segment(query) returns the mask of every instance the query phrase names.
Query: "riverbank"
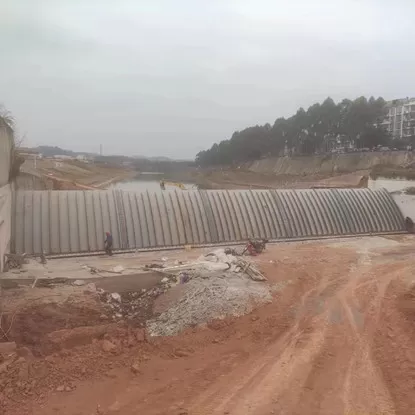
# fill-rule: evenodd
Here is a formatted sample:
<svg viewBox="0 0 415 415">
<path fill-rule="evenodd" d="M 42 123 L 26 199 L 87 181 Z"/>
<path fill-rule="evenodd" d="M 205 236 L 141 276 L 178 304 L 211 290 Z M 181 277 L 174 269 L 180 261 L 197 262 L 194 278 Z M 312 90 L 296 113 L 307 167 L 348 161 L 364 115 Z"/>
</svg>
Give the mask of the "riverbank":
<svg viewBox="0 0 415 415">
<path fill-rule="evenodd" d="M 17 181 L 17 185 L 20 189 L 35 190 L 88 190 L 105 189 L 115 182 L 132 179 L 137 175 L 136 171 L 121 166 L 111 165 L 100 163 L 86 163 L 74 160 L 57 162 L 49 159 L 40 159 L 34 167 L 33 161 L 26 161 L 21 168 L 21 176 Z"/>
<path fill-rule="evenodd" d="M 378 165 L 374 167 L 371 171 L 370 176 L 374 180 L 380 177 L 391 179 L 396 179 L 415 180 L 415 167 L 412 162 L 411 164 L 401 166 L 389 165 Z"/>
<path fill-rule="evenodd" d="M 281 157 L 267 158 L 247 163 L 242 168 L 256 173 L 280 175 L 305 175 L 316 174 L 329 175 L 341 173 L 349 173 L 360 170 L 369 170 L 379 165 L 400 166 L 405 166 L 415 161 L 413 152 L 404 151 L 370 151 L 366 152 L 358 152 L 342 154 L 332 154 L 305 156 Z"/>
<path fill-rule="evenodd" d="M 112 165 L 97 163 L 85 163 L 78 161 L 69 161 L 39 160 L 35 169 L 32 161 L 28 161 L 21 167 L 25 176 L 18 179 L 21 189 L 40 190 L 50 189 L 61 190 L 88 190 L 112 188 L 115 183 L 139 180 L 150 180 L 157 184 L 161 180 L 195 185 L 200 189 L 256 189 L 289 188 L 352 187 L 365 187 L 365 177 L 369 175 L 387 177 L 403 177 L 411 179 L 415 177 L 415 169 L 408 168 L 414 163 L 412 153 L 395 151 L 396 152 L 374 152 L 302 157 L 287 157 L 258 160 L 235 168 L 231 167 L 200 168 L 192 167 L 149 175 L 141 174 L 135 170 L 126 168 L 120 165 Z"/>
<path fill-rule="evenodd" d="M 318 187 L 348 187 L 352 188 L 361 187 L 365 187 L 365 178 L 369 174 L 369 170 L 361 170 L 346 174 L 337 173 L 331 174 L 290 175 L 286 174 L 274 175 L 276 174 L 263 174 L 236 169 L 223 170 L 203 171 L 193 178 L 200 189 L 256 189 L 291 188 L 300 189 Z"/>
</svg>

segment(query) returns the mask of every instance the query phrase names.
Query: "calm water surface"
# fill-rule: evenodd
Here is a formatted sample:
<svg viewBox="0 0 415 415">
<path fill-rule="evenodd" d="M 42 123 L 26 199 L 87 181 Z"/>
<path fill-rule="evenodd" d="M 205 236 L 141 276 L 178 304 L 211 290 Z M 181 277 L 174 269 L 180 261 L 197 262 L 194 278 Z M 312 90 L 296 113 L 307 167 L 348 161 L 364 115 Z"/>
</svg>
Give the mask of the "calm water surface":
<svg viewBox="0 0 415 415">
<path fill-rule="evenodd" d="M 150 192 L 162 192 L 160 185 L 160 180 L 138 179 L 134 180 L 116 183 L 109 188 L 112 189 L 116 189 L 128 191 L 141 192 L 149 191 Z M 165 184 L 166 191 L 172 191 L 176 190 L 179 191 L 183 191 L 179 187 L 171 185 Z M 187 190 L 195 189 L 192 184 L 183 183 Z"/>
<path fill-rule="evenodd" d="M 415 180 L 400 179 L 400 178 L 395 179 L 380 177 L 376 178 L 378 179 L 372 180 L 374 179 L 369 179 L 368 184 L 368 188 L 372 189 L 372 190 L 384 188 L 389 192 L 394 192 L 401 191 L 407 188 L 411 187 L 415 187 Z"/>
</svg>

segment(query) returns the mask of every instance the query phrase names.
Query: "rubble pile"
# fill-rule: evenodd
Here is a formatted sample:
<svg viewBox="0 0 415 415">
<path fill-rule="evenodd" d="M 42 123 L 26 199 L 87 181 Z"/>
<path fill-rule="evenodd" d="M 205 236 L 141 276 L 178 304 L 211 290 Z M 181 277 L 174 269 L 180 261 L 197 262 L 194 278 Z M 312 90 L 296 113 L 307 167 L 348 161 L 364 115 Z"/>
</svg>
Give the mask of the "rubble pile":
<svg viewBox="0 0 415 415">
<path fill-rule="evenodd" d="M 183 293 L 167 310 L 147 322 L 147 329 L 150 335 L 155 336 L 175 335 L 186 328 L 196 326 L 217 319 L 222 319 L 228 316 L 240 316 L 251 312 L 255 306 L 272 300 L 271 293 L 269 286 L 258 282 L 267 280 L 251 263 L 233 255 L 226 254 L 224 250 L 217 250 L 206 256 L 199 258 L 196 262 L 175 267 L 165 268 L 164 272 L 178 272 L 178 283 L 184 283 Z"/>
<path fill-rule="evenodd" d="M 160 284 L 148 290 L 144 289 L 138 292 L 135 291 L 122 293 L 121 294 L 114 292 L 110 293 L 103 290 L 98 290 L 100 299 L 108 313 L 115 320 L 126 319 L 140 326 L 143 326 L 145 321 L 152 317 L 152 311 L 154 300 L 169 289 L 172 285 L 176 284 L 176 276 L 170 276 L 162 279 Z"/>
<path fill-rule="evenodd" d="M 97 293 L 106 310 L 106 315 L 116 321 L 121 320 L 127 320 L 133 325 L 140 327 L 146 326 L 150 335 L 156 336 L 177 334 L 185 328 L 205 323 L 215 319 L 222 319 L 228 316 L 238 316 L 251 312 L 254 307 L 265 302 L 271 301 L 271 291 L 269 285 L 258 283 L 266 281 L 265 277 L 250 261 L 228 249 L 218 249 L 204 256 L 199 257 L 196 261 L 185 263 L 177 261 L 175 265 L 169 266 L 162 266 L 158 270 L 163 276 L 159 284 L 150 289 L 119 293 L 97 289 Z M 155 301 L 158 297 L 177 285 L 180 294 L 171 301 L 169 299 L 167 308 L 158 314 L 154 314 L 153 306 Z M 156 268 L 150 265 L 151 270 Z"/>
</svg>

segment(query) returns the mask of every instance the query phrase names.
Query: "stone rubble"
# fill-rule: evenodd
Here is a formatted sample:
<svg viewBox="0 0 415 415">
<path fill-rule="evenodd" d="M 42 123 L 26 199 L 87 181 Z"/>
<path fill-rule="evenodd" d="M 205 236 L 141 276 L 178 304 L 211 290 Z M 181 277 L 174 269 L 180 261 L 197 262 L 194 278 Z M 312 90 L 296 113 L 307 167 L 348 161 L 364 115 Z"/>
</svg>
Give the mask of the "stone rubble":
<svg viewBox="0 0 415 415">
<path fill-rule="evenodd" d="M 167 310 L 147 322 L 147 330 L 151 336 L 175 335 L 186 328 L 205 323 L 217 319 L 222 319 L 228 316 L 239 316 L 250 313 L 257 305 L 272 301 L 271 289 L 268 284 L 257 282 L 266 280 L 264 276 L 250 263 L 239 257 L 225 254 L 222 248 L 204 257 L 199 258 L 196 262 L 175 267 L 179 273 L 177 281 L 184 284 L 184 290 L 182 296 L 175 301 Z"/>
</svg>

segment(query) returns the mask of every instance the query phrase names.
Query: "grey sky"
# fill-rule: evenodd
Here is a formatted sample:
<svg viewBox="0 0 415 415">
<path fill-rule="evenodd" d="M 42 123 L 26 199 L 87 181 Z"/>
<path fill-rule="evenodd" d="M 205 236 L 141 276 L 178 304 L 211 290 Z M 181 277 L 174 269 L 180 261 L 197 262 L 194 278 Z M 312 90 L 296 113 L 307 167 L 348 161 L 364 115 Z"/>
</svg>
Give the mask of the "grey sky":
<svg viewBox="0 0 415 415">
<path fill-rule="evenodd" d="M 387 99 L 415 95 L 415 39 L 414 32 L 415 1 L 398 0 L 394 3 L 384 0 L 99 0 L 2 0 L 0 4 L 0 101 L 15 115 L 20 132 L 27 135 L 26 145 L 55 145 L 79 151 L 97 152 L 102 142 L 105 153 L 133 155 L 163 155 L 179 158 L 190 158 L 213 143 L 230 137 L 234 131 L 258 123 L 272 122 L 280 116 L 289 116 L 300 106 L 306 107 L 329 96 L 338 99 L 363 95 L 380 95 Z"/>
</svg>

